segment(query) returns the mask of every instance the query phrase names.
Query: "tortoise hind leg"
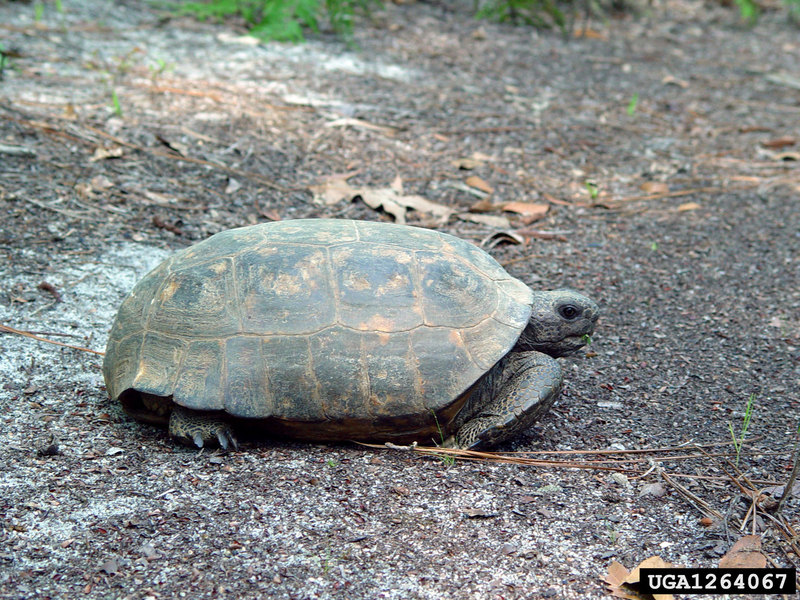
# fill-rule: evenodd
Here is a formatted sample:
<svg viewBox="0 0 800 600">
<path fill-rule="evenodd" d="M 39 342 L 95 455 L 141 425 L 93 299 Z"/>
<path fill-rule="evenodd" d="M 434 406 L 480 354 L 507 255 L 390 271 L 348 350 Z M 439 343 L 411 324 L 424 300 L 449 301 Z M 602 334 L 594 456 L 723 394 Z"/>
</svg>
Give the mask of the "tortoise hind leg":
<svg viewBox="0 0 800 600">
<path fill-rule="evenodd" d="M 515 436 L 529 427 L 550 409 L 561 390 L 562 374 L 558 362 L 550 356 L 534 351 L 508 354 L 488 373 L 481 388 L 475 392 L 480 395 L 472 405 L 475 410 L 443 445 L 450 448 L 476 449 L 494 446 Z"/>
<path fill-rule="evenodd" d="M 238 444 L 230 426 L 218 413 L 198 411 L 175 405 L 170 416 L 169 425 L 170 436 L 187 445 L 194 445 L 199 448 L 218 445 L 224 450 L 238 450 Z"/>
</svg>

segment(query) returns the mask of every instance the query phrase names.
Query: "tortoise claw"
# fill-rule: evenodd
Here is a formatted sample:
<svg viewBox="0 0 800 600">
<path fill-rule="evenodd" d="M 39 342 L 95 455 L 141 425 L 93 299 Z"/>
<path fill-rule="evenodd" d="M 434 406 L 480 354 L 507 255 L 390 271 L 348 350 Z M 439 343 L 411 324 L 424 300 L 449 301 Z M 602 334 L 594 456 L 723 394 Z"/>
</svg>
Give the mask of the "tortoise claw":
<svg viewBox="0 0 800 600">
<path fill-rule="evenodd" d="M 188 445 L 193 445 L 199 448 L 218 445 L 224 450 L 238 450 L 238 444 L 231 427 L 219 414 L 192 410 L 179 406 L 175 406 L 170 417 L 169 428 L 171 436 Z"/>
<path fill-rule="evenodd" d="M 230 428 L 226 426 L 217 430 L 216 434 L 219 445 L 223 450 L 227 451 L 231 450 L 238 451 L 238 443 Z"/>
</svg>

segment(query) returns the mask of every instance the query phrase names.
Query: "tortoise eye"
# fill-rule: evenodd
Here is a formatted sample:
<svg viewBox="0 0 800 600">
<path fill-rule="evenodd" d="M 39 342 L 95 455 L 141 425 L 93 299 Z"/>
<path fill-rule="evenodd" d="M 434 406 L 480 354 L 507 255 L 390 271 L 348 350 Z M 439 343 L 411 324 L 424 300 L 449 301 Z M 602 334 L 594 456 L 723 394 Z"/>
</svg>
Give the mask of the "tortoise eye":
<svg viewBox="0 0 800 600">
<path fill-rule="evenodd" d="M 566 304 L 559 307 L 558 312 L 564 319 L 569 320 L 574 320 L 579 316 L 581 312 L 579 308 L 574 305 Z"/>
</svg>

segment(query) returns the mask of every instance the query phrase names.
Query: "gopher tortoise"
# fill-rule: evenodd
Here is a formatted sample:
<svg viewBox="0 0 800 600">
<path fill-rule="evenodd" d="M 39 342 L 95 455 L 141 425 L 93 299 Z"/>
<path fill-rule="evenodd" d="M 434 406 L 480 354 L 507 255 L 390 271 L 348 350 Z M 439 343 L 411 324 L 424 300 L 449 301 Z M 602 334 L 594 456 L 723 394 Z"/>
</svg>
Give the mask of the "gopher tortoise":
<svg viewBox="0 0 800 600">
<path fill-rule="evenodd" d="M 563 374 L 555 358 L 582 348 L 593 331 L 600 310 L 593 301 L 571 290 L 533 291 L 473 244 L 437 231 L 393 224 L 333 219 L 306 219 L 254 225 L 222 232 L 173 255 L 144 277 L 123 301 L 111 331 L 102 369 L 109 394 L 136 420 L 168 426 L 171 435 L 184 443 L 238 448 L 234 432 L 245 427 L 258 433 L 314 441 L 350 440 L 437 443 L 453 448 L 489 448 L 523 431 L 548 410 L 560 392 Z"/>
</svg>

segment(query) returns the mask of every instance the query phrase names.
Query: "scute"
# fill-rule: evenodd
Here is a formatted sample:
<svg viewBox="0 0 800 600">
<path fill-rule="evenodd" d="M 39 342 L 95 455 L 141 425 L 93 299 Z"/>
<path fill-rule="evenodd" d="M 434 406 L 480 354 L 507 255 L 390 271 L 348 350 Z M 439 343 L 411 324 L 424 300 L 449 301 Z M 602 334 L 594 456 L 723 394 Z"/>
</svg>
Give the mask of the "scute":
<svg viewBox="0 0 800 600">
<path fill-rule="evenodd" d="M 335 424 L 371 419 L 390 429 L 399 421 L 418 428 L 431 411 L 444 410 L 514 346 L 531 313 L 532 291 L 507 274 L 495 260 L 471 243 L 437 231 L 389 224 L 339 220 L 313 219 L 262 224 L 223 232 L 178 253 L 146 276 L 124 301 L 111 332 L 103 370 L 109 392 L 115 399 L 128 389 L 172 397 L 179 404 L 193 409 L 220 410 L 241 418 L 276 418 L 286 423 L 323 422 L 341 439 Z"/>
</svg>

